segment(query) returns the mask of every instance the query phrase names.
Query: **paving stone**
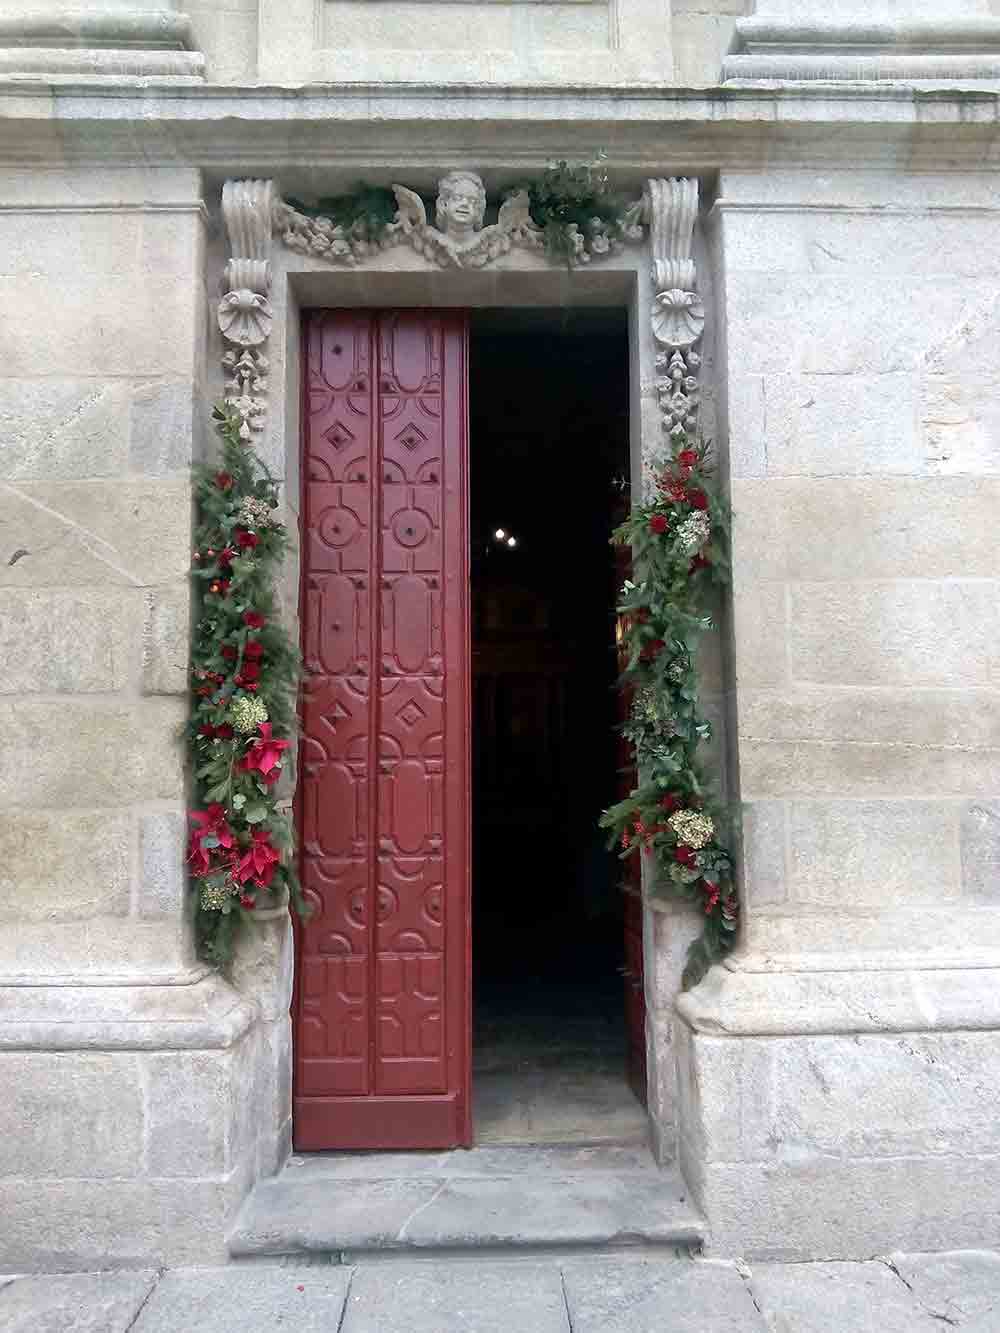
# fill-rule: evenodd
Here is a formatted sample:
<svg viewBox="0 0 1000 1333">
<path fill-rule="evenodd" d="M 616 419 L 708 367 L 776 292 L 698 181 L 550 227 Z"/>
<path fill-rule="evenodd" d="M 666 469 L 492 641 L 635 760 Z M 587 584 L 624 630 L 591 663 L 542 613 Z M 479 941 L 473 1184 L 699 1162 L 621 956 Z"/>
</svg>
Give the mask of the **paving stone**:
<svg viewBox="0 0 1000 1333">
<path fill-rule="evenodd" d="M 31 1276 L 19 1277 L 4 1287 L 4 1279 L 0 1277 L 0 1328 L 5 1333 L 124 1333 L 133 1327 L 133 1323 L 156 1280 L 156 1273 L 147 1270 L 113 1273 Z"/>
<path fill-rule="evenodd" d="M 619 1260 L 570 1260 L 562 1264 L 566 1298 L 573 1333 L 764 1333 L 765 1328 L 745 1284 L 733 1264 L 672 1258 L 645 1260 L 627 1259 Z"/>
<path fill-rule="evenodd" d="M 647 1175 L 653 1169 L 649 1149 L 643 1146 L 603 1145 L 490 1146 L 434 1152 L 378 1153 L 333 1153 L 291 1157 L 288 1166 L 289 1175 L 302 1169 L 309 1176 L 321 1175 L 347 1180 L 356 1180 L 425 1177 L 448 1178 L 506 1177 L 539 1173 L 548 1177 L 574 1175 L 579 1172 L 636 1172 Z"/>
<path fill-rule="evenodd" d="M 165 1274 L 136 1323 L 133 1333 L 187 1333 L 198 1329 L 208 1333 L 268 1333 L 275 1329 L 286 1329 L 301 1333 L 332 1333 L 339 1328 L 351 1270 L 333 1266 L 272 1266 L 245 1265 L 219 1269 L 178 1269 Z"/>
<path fill-rule="evenodd" d="M 938 1319 L 978 1333 L 1000 1333 L 1000 1254 L 990 1251 L 965 1250 L 944 1254 L 892 1254 L 890 1261 L 923 1309 Z"/>
<path fill-rule="evenodd" d="M 923 1311 L 900 1278 L 883 1262 L 822 1262 L 803 1264 L 753 1264 L 748 1282 L 770 1333 L 829 1333 L 877 1329 L 879 1333 L 941 1333 L 941 1323 Z"/>
<path fill-rule="evenodd" d="M 535 1265 L 513 1263 L 485 1265 L 467 1263 L 442 1267 L 436 1264 L 400 1265 L 378 1264 L 356 1270 L 348 1301 L 342 1333 L 570 1333 L 560 1275 L 555 1264 Z"/>
</svg>

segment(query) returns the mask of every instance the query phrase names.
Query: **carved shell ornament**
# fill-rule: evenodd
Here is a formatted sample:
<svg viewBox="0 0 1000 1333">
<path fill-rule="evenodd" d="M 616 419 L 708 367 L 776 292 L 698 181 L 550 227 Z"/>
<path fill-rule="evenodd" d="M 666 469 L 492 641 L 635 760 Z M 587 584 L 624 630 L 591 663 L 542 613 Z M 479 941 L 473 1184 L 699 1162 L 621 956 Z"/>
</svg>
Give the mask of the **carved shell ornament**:
<svg viewBox="0 0 1000 1333">
<path fill-rule="evenodd" d="M 671 289 L 656 294 L 654 298 L 654 310 L 652 316 L 652 325 L 654 336 L 661 345 L 676 348 L 691 347 L 701 336 L 705 321 L 705 313 L 702 299 L 696 292 Z"/>
<path fill-rule="evenodd" d="M 229 292 L 223 297 L 219 305 L 218 320 L 220 329 L 228 341 L 243 347 L 256 346 L 266 341 L 272 328 L 273 316 L 270 303 L 265 296 L 246 288 L 241 288 Z"/>
</svg>

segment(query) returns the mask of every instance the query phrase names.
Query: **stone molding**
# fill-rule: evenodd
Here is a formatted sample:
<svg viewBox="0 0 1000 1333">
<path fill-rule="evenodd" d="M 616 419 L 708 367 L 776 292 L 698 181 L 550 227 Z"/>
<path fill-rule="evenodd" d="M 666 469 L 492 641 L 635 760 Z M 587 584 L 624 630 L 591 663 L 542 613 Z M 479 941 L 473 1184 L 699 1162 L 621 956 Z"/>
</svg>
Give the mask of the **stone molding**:
<svg viewBox="0 0 1000 1333">
<path fill-rule="evenodd" d="M 157 78 L 180 82 L 201 82 L 205 72 L 205 58 L 197 51 L 190 18 L 184 14 L 146 7 L 99 10 L 40 6 L 38 10 L 21 14 L 0 16 L 0 76 L 38 76 L 94 78 Z"/>
<path fill-rule="evenodd" d="M 971 967 L 809 972 L 756 972 L 742 969 L 738 954 L 712 969 L 697 987 L 678 996 L 676 1012 L 695 1031 L 707 1035 L 734 1037 L 979 1030 L 1000 1030 L 1000 968 Z"/>
<path fill-rule="evenodd" d="M 217 310 L 217 321 L 226 346 L 221 360 L 226 374 L 225 401 L 239 414 L 241 439 L 250 440 L 253 431 L 262 429 L 267 410 L 269 360 L 264 350 L 273 325 L 273 314 L 268 296 L 271 284 L 270 261 L 275 194 L 273 180 L 228 180 L 222 190 L 222 213 L 232 252 L 224 272 L 223 295 Z"/>
<path fill-rule="evenodd" d="M 1000 78 L 1000 21 L 988 19 L 873 21 L 856 18 L 841 21 L 763 18 L 738 20 L 729 54 L 723 62 L 722 81 L 788 81 L 903 82 L 994 81 Z"/>
</svg>

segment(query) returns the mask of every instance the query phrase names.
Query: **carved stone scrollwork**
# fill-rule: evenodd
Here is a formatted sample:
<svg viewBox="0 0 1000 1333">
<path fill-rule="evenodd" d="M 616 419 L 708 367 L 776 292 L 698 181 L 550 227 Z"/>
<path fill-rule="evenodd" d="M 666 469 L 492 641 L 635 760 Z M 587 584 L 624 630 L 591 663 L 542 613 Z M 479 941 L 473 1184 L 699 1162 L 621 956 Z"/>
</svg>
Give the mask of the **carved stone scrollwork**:
<svg viewBox="0 0 1000 1333">
<path fill-rule="evenodd" d="M 695 347 L 704 331 L 705 307 L 696 289 L 697 275 L 692 253 L 693 230 L 698 210 L 698 184 L 696 179 L 674 178 L 648 181 L 646 195 L 652 254 L 652 279 L 655 291 L 651 322 L 654 339 L 658 345 L 656 387 L 664 432 L 674 435 L 693 432 L 697 427 L 700 356 Z"/>
<path fill-rule="evenodd" d="M 270 263 L 275 197 L 272 180 L 238 180 L 225 182 L 222 195 L 222 211 L 232 253 L 224 274 L 224 293 L 218 308 L 218 324 L 228 346 L 221 360 L 228 374 L 225 387 L 225 401 L 236 410 L 241 420 L 240 435 L 246 441 L 263 426 L 267 408 L 266 400 L 268 360 L 263 350 L 272 329 L 273 315 L 268 295 L 270 288 Z"/>
</svg>

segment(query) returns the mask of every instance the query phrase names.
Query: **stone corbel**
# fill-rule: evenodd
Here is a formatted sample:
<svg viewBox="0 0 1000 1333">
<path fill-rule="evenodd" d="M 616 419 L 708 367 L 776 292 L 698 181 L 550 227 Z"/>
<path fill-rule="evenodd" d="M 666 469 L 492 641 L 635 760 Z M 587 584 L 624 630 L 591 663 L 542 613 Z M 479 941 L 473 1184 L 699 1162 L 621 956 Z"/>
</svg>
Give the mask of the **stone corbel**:
<svg viewBox="0 0 1000 1333">
<path fill-rule="evenodd" d="M 646 186 L 645 209 L 649 226 L 654 290 L 652 332 L 658 347 L 656 387 L 664 431 L 670 435 L 691 434 L 697 429 L 699 394 L 698 371 L 702 360 L 696 348 L 704 329 L 705 315 L 703 303 L 697 292 L 697 271 L 692 255 L 693 230 L 698 210 L 698 182 L 694 178 L 649 179 Z"/>
<path fill-rule="evenodd" d="M 267 409 L 266 393 L 269 362 L 264 350 L 272 328 L 273 316 L 268 294 L 270 290 L 270 256 L 275 198 L 274 183 L 270 180 L 227 180 L 222 191 L 222 213 L 232 252 L 224 272 L 223 295 L 218 308 L 218 324 L 227 345 L 221 361 L 227 372 L 225 400 L 240 415 L 240 437 L 249 441 L 252 431 L 262 429 Z"/>
</svg>

